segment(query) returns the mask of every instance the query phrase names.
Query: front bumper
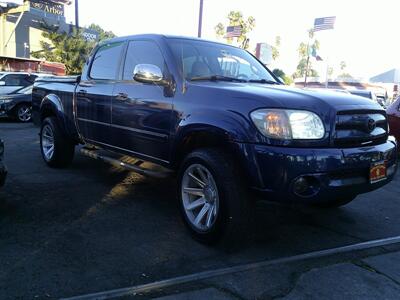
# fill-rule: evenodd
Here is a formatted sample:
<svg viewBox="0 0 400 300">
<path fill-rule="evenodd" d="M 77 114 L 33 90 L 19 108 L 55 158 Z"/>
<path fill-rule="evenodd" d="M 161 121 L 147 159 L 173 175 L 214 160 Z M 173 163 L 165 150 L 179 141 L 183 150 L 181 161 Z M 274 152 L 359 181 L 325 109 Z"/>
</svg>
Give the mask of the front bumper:
<svg viewBox="0 0 400 300">
<path fill-rule="evenodd" d="M 379 145 L 356 148 L 345 148 L 341 149 L 323 148 L 318 149 L 310 148 L 293 148 L 241 143 L 237 145 L 242 156 L 245 161 L 245 168 L 250 176 L 249 185 L 268 199 L 292 202 L 313 202 L 330 201 L 341 198 L 354 196 L 380 188 L 392 180 L 397 170 L 397 147 L 394 139 Z M 385 161 L 387 169 L 387 179 L 373 184 L 370 183 L 369 174 L 372 163 Z M 313 189 L 304 194 L 297 193 L 296 186 L 297 179 L 304 176 L 311 179 Z"/>
<path fill-rule="evenodd" d="M 5 116 L 9 114 L 14 108 L 15 107 L 15 103 L 11 102 L 5 102 L 4 100 L 0 100 L 0 116 Z"/>
</svg>

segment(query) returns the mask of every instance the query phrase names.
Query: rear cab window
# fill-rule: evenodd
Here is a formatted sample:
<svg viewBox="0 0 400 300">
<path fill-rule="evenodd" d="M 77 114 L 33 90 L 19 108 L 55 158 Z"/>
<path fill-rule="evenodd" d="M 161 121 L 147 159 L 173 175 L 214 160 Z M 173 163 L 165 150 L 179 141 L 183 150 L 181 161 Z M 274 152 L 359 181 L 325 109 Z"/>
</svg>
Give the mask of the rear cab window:
<svg viewBox="0 0 400 300">
<path fill-rule="evenodd" d="M 91 66 L 89 75 L 91 79 L 108 80 L 115 80 L 117 77 L 121 56 L 122 50 L 124 46 L 124 42 L 118 42 L 114 43 L 108 43 L 100 46 L 95 55 Z"/>
</svg>

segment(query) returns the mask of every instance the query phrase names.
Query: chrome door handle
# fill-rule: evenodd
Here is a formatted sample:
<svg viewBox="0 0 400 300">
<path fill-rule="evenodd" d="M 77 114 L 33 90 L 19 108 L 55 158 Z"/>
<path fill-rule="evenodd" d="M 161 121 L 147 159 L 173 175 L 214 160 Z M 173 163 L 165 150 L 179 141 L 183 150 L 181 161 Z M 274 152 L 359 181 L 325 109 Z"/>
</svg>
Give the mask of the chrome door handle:
<svg viewBox="0 0 400 300">
<path fill-rule="evenodd" d="M 128 94 L 124 93 L 118 93 L 116 97 L 116 99 L 121 101 L 125 101 L 129 99 Z"/>
<path fill-rule="evenodd" d="M 77 96 L 85 97 L 87 94 L 87 90 L 82 89 L 80 90 L 79 90 L 77 94 L 79 95 Z"/>
</svg>

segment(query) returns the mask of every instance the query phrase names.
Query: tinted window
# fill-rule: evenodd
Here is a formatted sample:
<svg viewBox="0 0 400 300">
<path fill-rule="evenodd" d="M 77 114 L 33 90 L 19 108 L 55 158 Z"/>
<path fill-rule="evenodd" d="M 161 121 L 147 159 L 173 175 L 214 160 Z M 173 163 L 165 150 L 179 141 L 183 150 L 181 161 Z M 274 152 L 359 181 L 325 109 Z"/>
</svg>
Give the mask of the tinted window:
<svg viewBox="0 0 400 300">
<path fill-rule="evenodd" d="M 6 86 L 27 86 L 32 84 L 34 80 L 35 79 L 31 80 L 29 75 L 23 74 L 11 74 L 7 75 L 1 80 L 5 81 Z"/>
<path fill-rule="evenodd" d="M 132 80 L 135 67 L 139 64 L 152 64 L 158 66 L 164 73 L 165 66 L 165 62 L 162 54 L 159 48 L 156 43 L 149 41 L 134 41 L 129 43 L 129 45 L 125 61 L 123 79 L 126 80 Z"/>
<path fill-rule="evenodd" d="M 119 65 L 119 61 L 123 44 L 122 42 L 119 43 L 105 44 L 98 49 L 93 60 L 90 73 L 90 77 L 94 79 L 116 79 L 118 69 Z"/>
</svg>

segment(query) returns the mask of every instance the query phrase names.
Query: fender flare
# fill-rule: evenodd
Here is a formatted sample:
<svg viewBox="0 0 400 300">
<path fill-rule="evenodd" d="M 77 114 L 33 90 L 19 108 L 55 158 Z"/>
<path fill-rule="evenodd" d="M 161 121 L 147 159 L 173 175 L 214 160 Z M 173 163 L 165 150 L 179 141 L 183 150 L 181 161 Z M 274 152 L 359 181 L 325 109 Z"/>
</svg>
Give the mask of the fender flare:
<svg viewBox="0 0 400 300">
<path fill-rule="evenodd" d="M 53 94 L 47 94 L 42 100 L 40 104 L 40 110 L 39 108 L 40 115 L 40 119 L 43 120 L 43 115 L 45 115 L 49 113 L 55 116 L 60 126 L 62 131 L 66 134 L 67 134 L 64 108 L 62 104 L 61 100 L 57 95 Z"/>
</svg>

